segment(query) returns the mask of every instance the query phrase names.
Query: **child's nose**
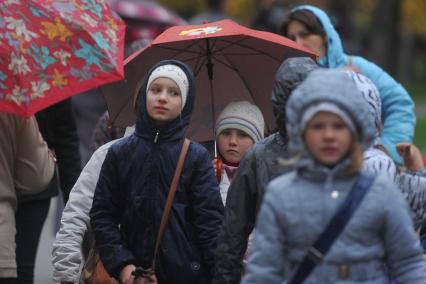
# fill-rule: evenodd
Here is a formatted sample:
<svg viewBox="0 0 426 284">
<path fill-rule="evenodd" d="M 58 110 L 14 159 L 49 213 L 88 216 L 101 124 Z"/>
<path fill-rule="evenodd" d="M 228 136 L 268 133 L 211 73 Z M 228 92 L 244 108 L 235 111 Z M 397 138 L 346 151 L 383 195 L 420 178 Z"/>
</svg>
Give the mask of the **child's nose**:
<svg viewBox="0 0 426 284">
<path fill-rule="evenodd" d="M 166 91 L 162 91 L 158 96 L 159 100 L 163 101 L 167 101 L 168 95 Z"/>
<path fill-rule="evenodd" d="M 236 145 L 237 143 L 237 136 L 235 135 L 231 135 L 230 138 L 230 144 Z"/>
<path fill-rule="evenodd" d="M 329 139 L 334 137 L 335 132 L 332 128 L 328 128 L 328 127 L 324 129 L 324 134 L 323 132 L 324 137 Z"/>
</svg>

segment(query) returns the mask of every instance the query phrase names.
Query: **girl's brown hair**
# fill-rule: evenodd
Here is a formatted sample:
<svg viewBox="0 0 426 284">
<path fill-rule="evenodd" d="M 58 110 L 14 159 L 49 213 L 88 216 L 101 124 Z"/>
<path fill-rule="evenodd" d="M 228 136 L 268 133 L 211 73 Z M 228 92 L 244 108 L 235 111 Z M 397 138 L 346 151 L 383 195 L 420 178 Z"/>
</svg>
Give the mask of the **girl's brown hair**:
<svg viewBox="0 0 426 284">
<path fill-rule="evenodd" d="M 361 170 L 363 161 L 363 152 L 362 147 L 355 137 L 354 138 L 352 144 L 349 151 L 350 155 L 351 163 L 348 165 L 347 170 L 348 173 L 353 174 L 357 173 Z"/>
<path fill-rule="evenodd" d="M 293 21 L 297 21 L 301 23 L 305 26 L 309 33 L 319 35 L 323 37 L 324 38 L 326 38 L 326 33 L 321 23 L 315 15 L 311 12 L 307 10 L 296 10 L 296 11 L 289 13 L 281 25 L 280 34 L 287 37 L 288 25 Z"/>
</svg>

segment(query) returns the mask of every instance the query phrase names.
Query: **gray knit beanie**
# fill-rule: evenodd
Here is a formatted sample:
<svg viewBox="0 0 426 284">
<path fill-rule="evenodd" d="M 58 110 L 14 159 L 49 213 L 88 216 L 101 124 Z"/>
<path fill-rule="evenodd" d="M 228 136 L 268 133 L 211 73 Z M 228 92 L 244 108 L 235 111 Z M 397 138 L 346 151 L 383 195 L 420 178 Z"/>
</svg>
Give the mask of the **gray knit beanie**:
<svg viewBox="0 0 426 284">
<path fill-rule="evenodd" d="M 238 129 L 244 132 L 252 138 L 255 143 L 264 138 L 264 119 L 262 114 L 260 110 L 256 105 L 252 104 L 247 101 L 239 101 L 237 102 L 232 102 L 227 105 L 220 114 L 217 120 L 216 125 L 216 138 L 224 129 Z"/>
</svg>

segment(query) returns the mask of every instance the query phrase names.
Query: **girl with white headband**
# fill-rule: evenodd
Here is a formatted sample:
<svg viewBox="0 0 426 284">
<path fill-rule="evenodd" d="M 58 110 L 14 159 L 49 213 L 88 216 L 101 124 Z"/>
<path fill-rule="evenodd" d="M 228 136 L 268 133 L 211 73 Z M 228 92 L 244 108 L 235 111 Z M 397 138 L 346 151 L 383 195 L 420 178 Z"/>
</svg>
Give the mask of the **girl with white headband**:
<svg viewBox="0 0 426 284">
<path fill-rule="evenodd" d="M 189 124 L 195 101 L 195 89 L 194 76 L 190 68 L 181 62 L 173 60 L 160 62 L 151 69 L 140 91 L 135 133 L 111 146 L 102 167 L 95 193 L 90 217 L 101 259 L 108 273 L 123 283 L 149 283 L 155 278 L 158 283 L 209 283 L 214 262 L 214 251 L 223 216 L 223 208 L 217 182 L 209 154 L 205 148 L 195 142 L 191 142 L 185 159 L 168 220 L 156 257 L 155 273 L 152 277 L 140 278 L 132 274 L 137 268 L 149 269 L 153 261 L 154 250 L 162 216 L 179 156 L 185 140 L 185 130 Z"/>
</svg>

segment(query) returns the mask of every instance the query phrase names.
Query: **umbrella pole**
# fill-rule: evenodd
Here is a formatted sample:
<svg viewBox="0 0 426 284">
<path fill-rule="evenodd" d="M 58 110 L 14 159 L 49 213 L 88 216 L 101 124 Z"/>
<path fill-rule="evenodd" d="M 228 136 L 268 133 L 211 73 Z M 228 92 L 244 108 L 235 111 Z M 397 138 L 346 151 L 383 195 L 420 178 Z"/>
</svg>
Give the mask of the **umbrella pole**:
<svg viewBox="0 0 426 284">
<path fill-rule="evenodd" d="M 214 158 L 217 158 L 217 149 L 216 136 L 214 124 L 215 122 L 214 118 L 215 118 L 214 98 L 213 93 L 213 85 L 212 80 L 209 80 L 210 90 L 211 97 L 212 101 L 212 115 L 213 127 L 212 132 L 213 130 L 214 144 Z"/>
<path fill-rule="evenodd" d="M 213 129 L 212 129 L 214 140 L 214 158 L 217 158 L 217 149 L 216 136 L 214 124 L 215 122 L 215 106 L 213 90 L 213 69 L 212 56 L 210 46 L 210 40 L 208 37 L 206 40 L 206 52 L 207 62 L 206 64 L 209 81 L 210 89 L 211 101 L 212 121 Z"/>
</svg>

